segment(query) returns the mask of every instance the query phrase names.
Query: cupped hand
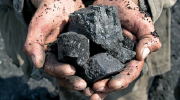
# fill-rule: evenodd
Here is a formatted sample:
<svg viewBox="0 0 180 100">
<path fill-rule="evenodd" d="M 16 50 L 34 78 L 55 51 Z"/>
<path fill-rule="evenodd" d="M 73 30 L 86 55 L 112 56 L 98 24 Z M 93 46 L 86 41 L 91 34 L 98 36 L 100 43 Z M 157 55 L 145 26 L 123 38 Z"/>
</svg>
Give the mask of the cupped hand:
<svg viewBox="0 0 180 100">
<path fill-rule="evenodd" d="M 90 100 L 95 100 L 104 99 L 109 93 L 123 89 L 124 89 L 134 80 L 138 77 L 143 67 L 144 61 L 145 58 L 152 52 L 154 52 L 161 48 L 161 43 L 157 34 L 154 27 L 152 20 L 145 12 L 141 11 L 139 11 L 139 7 L 131 0 L 96 0 L 93 5 L 102 4 L 108 6 L 115 6 L 118 8 L 118 12 L 123 31 L 123 33 L 127 36 L 133 41 L 138 43 L 136 49 L 136 60 L 133 60 L 128 63 L 123 71 L 109 79 L 104 79 L 99 81 L 95 83 L 94 84 L 92 89 L 88 88 L 85 89 L 82 93 L 88 96 L 90 96 Z"/>
<path fill-rule="evenodd" d="M 74 90 L 81 90 L 85 89 L 87 84 L 86 84 L 85 80 L 84 80 L 79 77 L 74 75 L 76 71 L 74 67 L 68 64 L 61 63 L 57 60 L 57 56 L 53 53 L 49 52 L 46 52 L 46 58 L 45 63 L 43 69 L 46 73 L 52 77 L 55 77 L 57 81 L 59 84 L 60 85 L 66 87 L 67 89 Z"/>
<path fill-rule="evenodd" d="M 80 77 L 74 76 L 75 72 L 75 68 L 72 66 L 68 64 L 63 64 L 59 62 L 54 54 L 49 52 L 45 53 L 48 44 L 53 42 L 56 41 L 59 34 L 63 29 L 69 19 L 69 14 L 79 9 L 84 7 L 84 6 L 81 0 L 39 0 L 41 3 L 37 2 L 39 1 L 37 0 L 32 0 L 39 3 L 38 7 L 38 8 L 29 25 L 27 38 L 24 46 L 24 50 L 27 55 L 31 57 L 34 64 L 37 69 L 38 67 L 38 69 L 43 67 L 44 71 L 49 75 L 56 78 L 59 84 L 69 89 L 74 90 L 81 90 L 85 88 L 86 86 L 86 82 L 82 79 Z"/>
<path fill-rule="evenodd" d="M 84 7 L 81 0 L 75 0 L 77 1 L 71 0 L 42 0 L 38 8 L 29 25 L 27 38 L 24 46 L 24 50 L 32 59 L 37 69 L 38 68 L 42 68 L 44 63 L 45 58 L 45 54 L 44 52 L 47 48 L 47 44 L 50 43 L 55 42 L 53 41 L 57 40 L 58 34 L 61 32 L 68 21 L 69 19 L 69 14 L 83 7 Z"/>
</svg>

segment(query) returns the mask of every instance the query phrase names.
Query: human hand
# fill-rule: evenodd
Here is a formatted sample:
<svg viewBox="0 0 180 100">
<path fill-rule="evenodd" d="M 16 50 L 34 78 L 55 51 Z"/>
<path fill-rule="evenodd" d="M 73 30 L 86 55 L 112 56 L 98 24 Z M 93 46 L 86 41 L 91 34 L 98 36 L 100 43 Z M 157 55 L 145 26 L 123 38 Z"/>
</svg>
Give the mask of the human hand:
<svg viewBox="0 0 180 100">
<path fill-rule="evenodd" d="M 126 88 L 132 81 L 138 77 L 143 67 L 144 61 L 145 58 L 152 52 L 154 52 L 158 50 L 161 46 L 158 35 L 155 32 L 154 26 L 151 18 L 147 16 L 147 14 L 141 11 L 139 11 L 139 7 L 131 0 L 97 0 L 93 3 L 96 4 L 94 5 L 101 4 L 108 6 L 115 6 L 118 8 L 118 12 L 124 34 L 129 37 L 132 41 L 137 42 L 138 42 L 136 49 L 136 60 L 133 60 L 128 63 L 123 71 L 118 74 L 110 79 L 104 79 L 97 82 L 93 84 L 93 89 L 88 88 L 81 92 L 84 94 L 91 97 L 89 98 L 92 100 L 96 100 L 103 99 L 110 93 L 114 91 L 117 91 Z"/>
<path fill-rule="evenodd" d="M 68 89 L 73 90 L 81 90 L 85 89 L 87 84 L 86 83 L 84 80 L 79 77 L 74 75 L 76 71 L 74 67 L 68 64 L 65 64 L 61 63 L 57 60 L 57 56 L 54 53 L 50 52 L 46 52 L 46 58 L 45 63 L 43 69 L 47 74 L 51 76 L 56 78 L 56 79 L 59 84 L 59 85 L 63 86 Z"/>
<path fill-rule="evenodd" d="M 28 31 L 28 35 L 24 46 L 24 50 L 32 59 L 37 69 L 38 68 L 42 68 L 44 63 L 45 55 L 44 51 L 47 49 L 47 44 L 54 42 L 56 39 L 57 41 L 58 34 L 61 32 L 68 21 L 69 19 L 69 14 L 82 7 L 84 7 L 81 0 L 75 0 L 77 1 L 71 0 L 40 0 L 41 2 L 38 8 L 29 25 Z"/>
<path fill-rule="evenodd" d="M 143 67 L 144 62 L 143 60 L 141 61 L 133 60 L 127 64 L 123 71 L 116 75 L 111 77 L 110 79 L 105 79 L 98 81 L 93 84 L 92 88 L 88 87 L 85 88 L 87 89 L 82 90 L 81 93 L 91 98 L 89 99 L 92 100 L 103 100 L 109 93 L 121 90 L 127 88 L 130 83 L 138 77 Z"/>
<path fill-rule="evenodd" d="M 67 64 L 63 64 L 57 61 L 57 60 L 56 56 L 52 53 L 48 52 L 45 54 L 46 49 L 47 51 L 47 46 L 50 42 L 51 43 L 58 39 L 57 38 L 59 34 L 63 29 L 69 19 L 69 14 L 79 9 L 84 7 L 84 6 L 81 0 L 38 0 L 32 0 L 33 2 L 31 2 L 37 6 L 38 8 L 36 12 L 29 25 L 27 38 L 24 46 L 24 50 L 27 55 L 31 57 L 34 64 L 37 69 L 38 67 L 38 69 L 43 67 L 44 71 L 51 76 L 56 78 L 59 84 L 69 89 L 74 90 L 81 90 L 85 88 L 86 86 L 86 82 L 82 79 L 76 76 L 72 76 L 75 74 L 75 68 L 72 66 Z M 38 3 L 37 5 L 34 3 Z"/>
</svg>

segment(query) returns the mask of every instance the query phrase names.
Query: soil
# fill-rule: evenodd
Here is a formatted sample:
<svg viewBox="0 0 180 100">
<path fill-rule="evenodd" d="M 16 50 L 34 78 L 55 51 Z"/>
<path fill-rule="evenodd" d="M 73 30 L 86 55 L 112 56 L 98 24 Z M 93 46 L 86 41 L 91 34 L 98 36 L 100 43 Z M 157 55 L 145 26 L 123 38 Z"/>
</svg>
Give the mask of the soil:
<svg viewBox="0 0 180 100">
<path fill-rule="evenodd" d="M 22 81 L 22 77 L 23 73 L 20 67 L 18 67 L 11 63 L 10 60 L 5 51 L 3 41 L 1 34 L 0 35 L 0 100 L 58 100 L 59 98 L 52 84 L 46 79 L 44 79 L 40 81 L 38 81 L 31 79 L 27 83 Z M 171 61 L 172 59 L 171 66 L 171 71 L 168 72 L 162 75 L 156 76 L 153 83 L 149 93 L 149 100 L 180 100 L 180 89 L 180 67 L 179 69 L 180 63 L 179 64 L 180 58 L 180 43 L 179 38 L 180 40 L 180 33 L 179 35 L 180 29 L 180 1 L 178 0 L 177 1 L 177 2 L 172 8 L 172 23 L 171 36 L 172 34 L 171 47 L 172 51 L 171 52 Z"/>
</svg>

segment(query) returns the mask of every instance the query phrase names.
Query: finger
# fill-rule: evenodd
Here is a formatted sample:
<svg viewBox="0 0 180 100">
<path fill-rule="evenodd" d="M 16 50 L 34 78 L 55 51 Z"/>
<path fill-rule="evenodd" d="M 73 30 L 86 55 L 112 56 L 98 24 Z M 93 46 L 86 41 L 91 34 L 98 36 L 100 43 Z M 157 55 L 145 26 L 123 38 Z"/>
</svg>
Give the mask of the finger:
<svg viewBox="0 0 180 100">
<path fill-rule="evenodd" d="M 116 90 L 121 89 L 125 87 L 135 79 L 138 77 L 143 67 L 144 61 L 140 61 L 132 60 L 133 61 L 129 62 L 123 71 L 113 77 L 112 78 L 108 83 L 108 87 L 114 90 Z"/>
<path fill-rule="evenodd" d="M 130 38 L 133 42 L 137 42 L 137 40 L 136 36 L 126 29 L 124 28 L 122 28 L 123 34 Z"/>
<path fill-rule="evenodd" d="M 83 90 L 79 91 L 80 93 L 84 95 L 89 97 L 93 95 L 94 93 L 94 91 L 89 87 L 88 87 Z"/>
<path fill-rule="evenodd" d="M 122 86 L 122 87 L 118 89 L 114 89 L 113 92 L 114 92 L 125 89 L 129 86 L 129 84 L 125 86 Z"/>
<path fill-rule="evenodd" d="M 143 36 L 142 36 L 136 48 L 136 58 L 139 60 L 143 60 L 152 52 L 154 52 L 160 49 L 161 47 L 161 43 L 158 37 L 151 35 L 145 35 Z"/>
<path fill-rule="evenodd" d="M 61 27 L 65 27 L 63 25 L 67 24 L 64 22 L 64 24 L 61 24 L 60 27 L 56 27 L 58 28 L 56 28 L 52 31 L 51 32 L 46 39 L 45 43 L 44 44 L 46 45 L 50 43 L 52 43 L 57 40 L 59 34 L 61 30 L 60 28 Z"/>
<path fill-rule="evenodd" d="M 85 81 L 81 78 L 77 76 L 70 76 L 66 78 L 56 78 L 57 81 L 59 85 L 63 86 L 68 89 L 73 90 L 84 90 L 85 89 L 87 85 Z"/>
<path fill-rule="evenodd" d="M 63 64 L 58 61 L 57 58 L 53 53 L 47 52 L 46 54 L 46 58 L 45 63 L 43 69 L 47 74 L 53 77 L 67 78 L 66 77 L 76 74 L 75 73 L 75 68 L 72 66 L 68 64 Z"/>
<path fill-rule="evenodd" d="M 93 90 L 99 92 L 107 94 L 108 93 L 112 92 L 113 90 L 108 87 L 108 85 L 109 79 L 105 79 L 98 81 L 93 84 Z"/>
<path fill-rule="evenodd" d="M 33 62 L 36 67 L 37 69 L 38 67 L 38 69 L 43 67 L 44 62 L 45 58 L 45 53 L 43 47 L 39 44 L 38 43 L 26 42 L 24 46 L 24 52 L 29 56 L 30 56 Z"/>
<path fill-rule="evenodd" d="M 44 62 L 45 58 L 44 45 L 45 40 L 47 36 L 47 34 L 49 31 L 47 27 L 48 26 L 43 25 L 42 23 L 40 24 L 35 25 L 37 24 L 35 24 L 34 27 L 32 22 L 29 26 L 27 38 L 24 46 L 24 52 L 29 56 L 30 56 L 36 68 L 38 68 L 38 69 L 43 67 Z M 38 23 L 39 22 L 40 23 L 37 19 L 37 22 L 35 23 Z M 40 25 L 38 26 L 36 25 Z M 34 21 L 34 18 L 33 19 Z"/>
<path fill-rule="evenodd" d="M 75 9 L 76 7 L 75 11 L 79 10 L 80 9 L 85 8 L 85 5 L 84 5 L 82 0 L 76 0 L 75 3 L 76 1 Z"/>
<path fill-rule="evenodd" d="M 102 100 L 109 94 L 106 94 L 97 92 L 93 94 L 90 98 L 90 100 Z"/>
</svg>

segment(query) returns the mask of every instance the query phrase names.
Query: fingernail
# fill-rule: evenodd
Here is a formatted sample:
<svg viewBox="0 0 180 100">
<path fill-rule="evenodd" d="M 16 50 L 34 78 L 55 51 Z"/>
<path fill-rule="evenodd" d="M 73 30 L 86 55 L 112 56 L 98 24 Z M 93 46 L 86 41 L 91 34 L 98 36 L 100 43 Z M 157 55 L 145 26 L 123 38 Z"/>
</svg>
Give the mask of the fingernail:
<svg viewBox="0 0 180 100">
<path fill-rule="evenodd" d="M 106 91 L 105 87 L 102 87 L 98 89 L 95 91 L 102 92 Z"/>
<path fill-rule="evenodd" d="M 99 96 L 98 95 L 99 100 L 101 100 L 103 99 Z"/>
<path fill-rule="evenodd" d="M 82 90 L 82 88 L 76 87 L 74 87 L 74 90 Z"/>
<path fill-rule="evenodd" d="M 71 65 L 70 66 L 71 70 L 76 71 L 75 67 Z"/>
<path fill-rule="evenodd" d="M 144 60 L 150 52 L 149 48 L 145 48 L 142 55 L 142 59 Z"/>
<path fill-rule="evenodd" d="M 31 58 L 35 66 L 35 56 L 33 55 L 31 55 Z"/>
</svg>

